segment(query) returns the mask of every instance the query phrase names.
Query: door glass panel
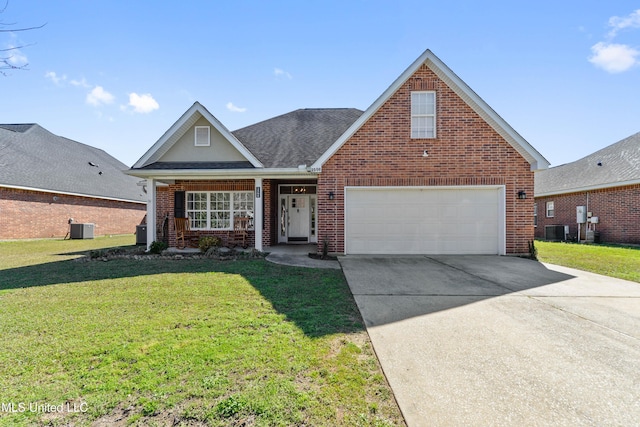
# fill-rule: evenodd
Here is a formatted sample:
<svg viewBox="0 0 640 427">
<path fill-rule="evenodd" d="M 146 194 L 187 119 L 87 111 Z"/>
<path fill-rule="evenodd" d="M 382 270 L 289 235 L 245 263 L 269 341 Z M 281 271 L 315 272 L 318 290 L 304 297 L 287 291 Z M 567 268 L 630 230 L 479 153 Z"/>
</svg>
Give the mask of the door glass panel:
<svg viewBox="0 0 640 427">
<path fill-rule="evenodd" d="M 315 236 L 316 230 L 316 200 L 315 198 L 311 198 L 310 202 L 311 218 L 311 225 L 310 223 L 311 229 L 311 236 Z"/>
<path fill-rule="evenodd" d="M 281 207 L 280 228 L 280 232 L 282 237 L 286 236 L 286 226 L 287 222 L 286 213 L 286 198 L 282 198 L 281 201 Z"/>
</svg>

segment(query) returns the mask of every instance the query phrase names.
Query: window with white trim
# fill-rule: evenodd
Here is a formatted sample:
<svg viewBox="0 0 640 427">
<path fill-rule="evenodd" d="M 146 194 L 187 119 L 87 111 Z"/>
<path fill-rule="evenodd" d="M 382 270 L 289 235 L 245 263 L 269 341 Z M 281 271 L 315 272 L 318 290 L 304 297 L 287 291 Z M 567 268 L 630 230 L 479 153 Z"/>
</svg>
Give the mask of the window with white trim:
<svg viewBox="0 0 640 427">
<path fill-rule="evenodd" d="M 554 217 L 555 212 L 554 203 L 553 201 L 548 201 L 550 202 L 546 202 L 546 217 Z"/>
<path fill-rule="evenodd" d="M 210 126 L 195 126 L 195 137 L 194 146 L 210 146 Z"/>
<path fill-rule="evenodd" d="M 537 227 L 538 217 L 538 206 L 535 202 L 534 204 L 534 227 Z"/>
<path fill-rule="evenodd" d="M 229 230 L 233 229 L 233 219 L 239 217 L 246 217 L 250 218 L 250 229 L 253 229 L 254 205 L 253 191 L 245 191 L 241 192 L 187 192 L 187 216 L 190 220 L 190 228 L 196 230 Z"/>
<path fill-rule="evenodd" d="M 436 134 L 436 105 L 436 95 L 435 91 L 411 91 L 411 138 L 417 139 L 420 138 L 435 138 Z"/>
</svg>

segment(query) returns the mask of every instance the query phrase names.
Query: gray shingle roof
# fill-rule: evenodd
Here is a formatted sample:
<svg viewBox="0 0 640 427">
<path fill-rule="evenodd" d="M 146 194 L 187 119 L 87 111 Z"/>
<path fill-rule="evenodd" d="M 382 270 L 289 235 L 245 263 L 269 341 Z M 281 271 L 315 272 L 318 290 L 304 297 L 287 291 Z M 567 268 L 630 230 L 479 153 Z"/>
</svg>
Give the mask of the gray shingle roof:
<svg viewBox="0 0 640 427">
<path fill-rule="evenodd" d="M 102 150 L 53 134 L 36 124 L 28 124 L 12 125 L 0 124 L 0 185 L 4 185 L 39 189 L 49 191 L 71 193 L 104 198 L 146 202 L 146 197 L 138 184 L 139 179 L 123 174 L 128 167 Z"/>
<path fill-rule="evenodd" d="M 304 164 L 311 166 L 349 127 L 354 122 L 364 113 L 360 110 L 351 108 L 339 108 L 337 109 L 299 109 L 232 132 L 267 168 L 294 168 Z"/>
<path fill-rule="evenodd" d="M 538 196 L 565 193 L 603 187 L 608 187 L 640 180 L 640 132 L 571 163 L 536 172 L 535 177 L 535 195 Z"/>
</svg>

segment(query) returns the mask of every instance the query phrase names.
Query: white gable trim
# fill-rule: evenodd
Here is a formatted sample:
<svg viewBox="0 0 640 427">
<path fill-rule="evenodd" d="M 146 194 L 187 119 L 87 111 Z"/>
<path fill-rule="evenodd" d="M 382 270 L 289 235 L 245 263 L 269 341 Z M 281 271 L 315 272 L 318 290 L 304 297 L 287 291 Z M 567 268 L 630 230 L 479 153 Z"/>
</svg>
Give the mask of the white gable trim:
<svg viewBox="0 0 640 427">
<path fill-rule="evenodd" d="M 315 171 L 320 171 L 325 162 L 340 149 L 376 112 L 424 63 L 511 145 L 531 164 L 531 170 L 546 169 L 550 163 L 521 136 L 448 67 L 428 49 L 405 70 L 383 93 L 338 139 L 310 168 Z"/>
<path fill-rule="evenodd" d="M 256 168 L 264 168 L 262 164 L 232 133 L 202 105 L 198 102 L 195 102 L 165 133 L 132 167 L 134 169 L 143 167 L 159 160 L 178 140 L 188 129 L 196 123 L 199 118 L 203 117 L 231 144 Z"/>
</svg>

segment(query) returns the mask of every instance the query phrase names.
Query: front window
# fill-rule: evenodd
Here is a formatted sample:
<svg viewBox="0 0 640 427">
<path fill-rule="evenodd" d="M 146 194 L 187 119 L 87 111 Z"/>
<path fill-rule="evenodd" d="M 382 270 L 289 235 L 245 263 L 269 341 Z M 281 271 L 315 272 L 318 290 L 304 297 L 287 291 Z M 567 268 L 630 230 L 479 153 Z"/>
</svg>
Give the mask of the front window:
<svg viewBox="0 0 640 427">
<path fill-rule="evenodd" d="M 435 109 L 436 97 L 434 91 L 415 91 L 411 93 L 411 138 L 435 138 L 436 132 L 435 121 L 435 117 L 436 107 Z"/>
<path fill-rule="evenodd" d="M 242 217 L 250 217 L 250 228 L 253 228 L 253 209 L 254 205 L 253 192 L 187 192 L 187 215 L 190 220 L 190 225 L 192 229 L 208 230 L 228 230 L 233 229 L 233 218 Z"/>
<path fill-rule="evenodd" d="M 534 204 L 534 227 L 537 227 L 538 211 L 538 205 L 536 204 Z"/>
<path fill-rule="evenodd" d="M 546 217 L 554 217 L 555 211 L 554 206 L 554 202 L 552 201 L 546 203 Z"/>
</svg>

